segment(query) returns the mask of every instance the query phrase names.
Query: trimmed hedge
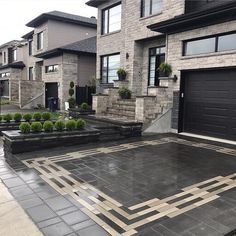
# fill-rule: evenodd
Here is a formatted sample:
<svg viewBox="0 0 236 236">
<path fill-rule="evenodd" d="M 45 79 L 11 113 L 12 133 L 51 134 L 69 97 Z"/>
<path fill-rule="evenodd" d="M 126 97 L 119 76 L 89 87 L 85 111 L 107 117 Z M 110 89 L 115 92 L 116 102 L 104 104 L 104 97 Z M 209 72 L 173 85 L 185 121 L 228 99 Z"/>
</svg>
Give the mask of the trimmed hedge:
<svg viewBox="0 0 236 236">
<path fill-rule="evenodd" d="M 31 127 L 31 131 L 37 133 L 37 132 L 41 132 L 42 130 L 42 126 L 41 122 L 32 122 Z"/>
<path fill-rule="evenodd" d="M 45 121 L 43 125 L 43 128 L 45 132 L 53 132 L 53 123 L 50 121 Z"/>
<path fill-rule="evenodd" d="M 76 129 L 76 121 L 74 120 L 68 120 L 66 123 L 66 129 L 70 131 L 72 131 Z"/>
<path fill-rule="evenodd" d="M 22 118 L 22 114 L 18 113 L 15 113 L 13 118 L 15 122 L 20 122 Z"/>
<path fill-rule="evenodd" d="M 86 126 L 86 122 L 82 119 L 78 119 L 76 123 L 76 127 L 78 130 L 82 129 Z"/>
<path fill-rule="evenodd" d="M 27 122 L 22 122 L 19 127 L 21 131 L 21 132 L 25 134 L 30 133 L 31 127 L 29 123 Z"/>
<path fill-rule="evenodd" d="M 51 119 L 51 114 L 48 112 L 43 112 L 42 115 L 42 119 L 46 121 Z"/>
<path fill-rule="evenodd" d="M 41 113 L 39 112 L 35 112 L 33 115 L 33 119 L 36 121 L 40 121 L 42 117 Z"/>
<path fill-rule="evenodd" d="M 3 116 L 3 119 L 7 122 L 9 123 L 12 119 L 12 115 L 11 114 L 7 114 Z"/>
<path fill-rule="evenodd" d="M 59 121 L 56 121 L 55 125 L 55 129 L 58 131 L 62 132 L 65 128 L 65 122 L 61 120 L 57 120 Z"/>
<path fill-rule="evenodd" d="M 30 113 L 26 113 L 23 115 L 23 119 L 27 122 L 30 122 L 32 118 L 32 115 Z"/>
</svg>

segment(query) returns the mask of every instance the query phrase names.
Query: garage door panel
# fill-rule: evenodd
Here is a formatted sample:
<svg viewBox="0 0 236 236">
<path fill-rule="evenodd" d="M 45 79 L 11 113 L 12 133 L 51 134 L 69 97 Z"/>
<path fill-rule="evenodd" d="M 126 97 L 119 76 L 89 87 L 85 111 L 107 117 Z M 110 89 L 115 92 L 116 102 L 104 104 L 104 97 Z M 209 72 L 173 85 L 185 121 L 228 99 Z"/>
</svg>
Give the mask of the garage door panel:
<svg viewBox="0 0 236 236">
<path fill-rule="evenodd" d="M 219 71 L 212 71 L 190 72 L 185 75 L 185 93 L 183 129 L 185 131 L 199 134 L 231 139 L 236 140 L 236 70 L 221 70 Z"/>
</svg>

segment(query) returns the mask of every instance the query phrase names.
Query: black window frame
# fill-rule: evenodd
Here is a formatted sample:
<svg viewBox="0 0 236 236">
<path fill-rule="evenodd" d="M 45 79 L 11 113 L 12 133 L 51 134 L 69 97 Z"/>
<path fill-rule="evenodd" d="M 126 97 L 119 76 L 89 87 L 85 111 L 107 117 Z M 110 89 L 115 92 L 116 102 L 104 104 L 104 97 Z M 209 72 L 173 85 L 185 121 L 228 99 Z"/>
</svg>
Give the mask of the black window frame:
<svg viewBox="0 0 236 236">
<path fill-rule="evenodd" d="M 32 56 L 33 48 L 33 40 L 29 40 L 28 45 L 29 48 L 28 49 L 29 56 Z"/>
<path fill-rule="evenodd" d="M 155 56 L 153 55 L 151 55 L 151 51 L 154 49 L 158 49 L 165 48 L 165 53 L 160 53 L 155 55 L 156 57 L 159 56 L 164 56 L 166 59 L 166 45 L 161 45 L 163 46 L 158 46 L 150 48 L 149 49 L 149 53 L 148 57 L 149 57 L 148 74 L 148 86 L 153 87 L 153 86 L 155 87 L 159 86 L 159 82 L 158 84 L 156 80 L 156 75 L 155 73 L 155 78 L 154 85 L 151 85 L 150 82 L 150 76 L 151 60 L 151 56 Z M 155 63 L 155 69 L 157 69 L 157 60 Z"/>
<path fill-rule="evenodd" d="M 157 14 L 161 13 L 162 11 L 155 13 L 153 13 L 153 0 L 141 0 L 140 5 L 140 17 L 143 18 L 151 16 Z M 150 1 L 150 5 L 149 14 L 147 15 L 145 15 L 145 11 L 144 13 L 143 9 L 145 2 L 145 1 Z M 162 3 L 163 5 L 163 0 Z"/>
<path fill-rule="evenodd" d="M 119 51 L 118 53 L 108 54 L 100 56 L 100 71 L 101 83 L 104 84 L 112 84 L 114 83 L 109 83 L 108 80 L 108 73 L 109 69 L 108 64 L 109 66 L 109 60 L 107 60 L 107 72 L 106 70 L 107 74 L 105 83 L 103 80 L 103 59 L 106 57 L 114 56 L 119 55 L 121 56 L 121 54 Z M 118 76 L 117 74 L 117 78 L 118 80 Z"/>
<path fill-rule="evenodd" d="M 116 3 L 105 8 L 101 10 L 101 16 L 102 14 L 101 21 L 102 21 L 101 24 L 101 35 L 104 35 L 116 32 L 119 32 L 121 29 L 115 31 L 109 32 L 109 24 L 110 12 L 109 10 L 117 6 L 121 5 L 121 22 L 122 20 L 122 4 L 123 3 L 119 2 L 117 3 Z M 105 12 L 108 10 L 107 28 L 107 32 L 106 34 L 104 28 L 105 20 Z"/>
<path fill-rule="evenodd" d="M 7 55 L 5 51 L 3 53 L 3 62 L 4 64 L 7 63 Z"/>
<path fill-rule="evenodd" d="M 49 65 L 45 66 L 45 72 L 46 74 L 51 73 L 58 73 L 59 71 L 59 64 L 52 64 L 54 65 Z M 50 68 L 48 67 L 53 67 L 53 70 L 51 71 L 47 70 Z M 55 71 L 55 67 L 58 67 L 57 71 L 56 69 Z"/>
<path fill-rule="evenodd" d="M 29 81 L 30 81 L 34 80 L 33 69 L 33 67 L 29 67 L 28 72 L 28 77 Z"/>
<path fill-rule="evenodd" d="M 205 54 L 209 54 L 213 53 L 222 52 L 232 51 L 236 50 L 236 48 L 234 49 L 227 50 L 221 51 L 217 50 L 220 48 L 218 48 L 219 44 L 219 38 L 223 36 L 234 34 L 236 34 L 236 31 L 229 31 L 231 32 L 226 32 L 212 35 L 200 37 L 187 40 L 183 40 L 182 43 L 182 56 L 193 56 Z M 205 53 L 201 53 L 189 55 L 186 55 L 186 46 L 188 42 L 198 41 L 199 40 L 209 39 L 211 38 L 215 38 L 215 45 L 214 49 L 215 48 L 214 52 Z"/>
<path fill-rule="evenodd" d="M 44 38 L 44 32 L 42 31 L 38 33 L 37 36 L 37 50 L 42 50 L 43 48 L 44 41 L 43 36 Z M 42 41 L 40 40 L 41 38 L 42 36 Z"/>
</svg>

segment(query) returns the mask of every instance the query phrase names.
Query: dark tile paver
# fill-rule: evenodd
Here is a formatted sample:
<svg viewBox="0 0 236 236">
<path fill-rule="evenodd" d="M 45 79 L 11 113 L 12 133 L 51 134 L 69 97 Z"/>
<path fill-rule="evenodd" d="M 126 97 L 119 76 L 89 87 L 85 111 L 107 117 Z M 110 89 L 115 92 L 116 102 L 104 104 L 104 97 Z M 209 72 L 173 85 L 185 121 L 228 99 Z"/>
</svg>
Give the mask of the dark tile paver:
<svg viewBox="0 0 236 236">
<path fill-rule="evenodd" d="M 55 196 L 57 197 L 53 197 L 46 200 L 46 202 L 50 207 L 52 209 L 55 211 L 57 211 L 70 207 L 74 206 L 67 200 L 62 196 Z"/>
<path fill-rule="evenodd" d="M 221 233 L 217 231 L 205 224 L 201 224 L 197 226 L 192 228 L 190 231 L 192 233 L 196 236 L 222 236 L 222 233 Z"/>
<path fill-rule="evenodd" d="M 64 222 L 62 222 L 52 225 L 49 226 L 41 229 L 46 236 L 63 236 L 73 232 Z"/>
<path fill-rule="evenodd" d="M 91 226 L 78 231 L 76 232 L 80 235 L 78 236 L 92 236 L 90 235 L 99 236 L 107 236 L 109 235 L 105 230 L 100 227 L 96 225 L 95 226 Z"/>
<path fill-rule="evenodd" d="M 84 221 L 89 220 L 89 217 L 79 210 L 62 216 L 60 217 L 69 225 L 73 225 L 77 223 L 83 222 Z"/>
</svg>

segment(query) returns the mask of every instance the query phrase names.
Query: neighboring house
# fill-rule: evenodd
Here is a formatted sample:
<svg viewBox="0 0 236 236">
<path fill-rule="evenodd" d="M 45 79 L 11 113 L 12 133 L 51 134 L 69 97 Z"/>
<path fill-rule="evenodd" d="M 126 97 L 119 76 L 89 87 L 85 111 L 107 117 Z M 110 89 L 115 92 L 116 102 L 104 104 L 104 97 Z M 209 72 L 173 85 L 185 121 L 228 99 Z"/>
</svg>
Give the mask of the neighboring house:
<svg viewBox="0 0 236 236">
<path fill-rule="evenodd" d="M 104 95 L 94 96 L 94 107 L 100 115 L 120 114 L 124 117 L 130 118 L 147 123 L 147 131 L 161 132 L 168 131 L 193 133 L 229 139 L 236 139 L 236 79 L 236 32 L 236 1 L 203 0 L 199 1 L 189 0 L 143 0 L 139 1 L 133 0 L 118 1 L 114 0 L 90 0 L 87 4 L 98 8 L 97 63 L 97 78 L 101 79 Z M 133 91 L 133 100 L 121 103 L 118 99 L 117 87 L 128 86 Z M 163 60 L 172 65 L 173 72 L 171 77 L 165 80 L 159 76 L 158 67 Z M 127 82 L 117 81 L 116 71 L 120 66 L 128 72 Z M 127 112 L 120 113 L 120 107 Z"/>
</svg>

